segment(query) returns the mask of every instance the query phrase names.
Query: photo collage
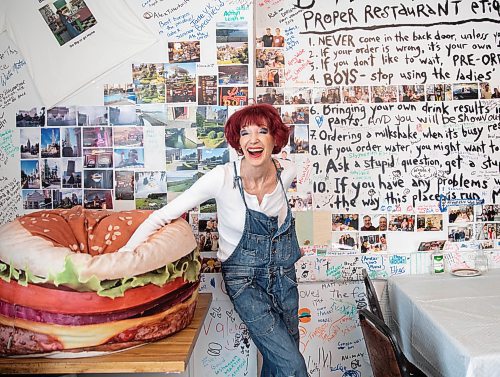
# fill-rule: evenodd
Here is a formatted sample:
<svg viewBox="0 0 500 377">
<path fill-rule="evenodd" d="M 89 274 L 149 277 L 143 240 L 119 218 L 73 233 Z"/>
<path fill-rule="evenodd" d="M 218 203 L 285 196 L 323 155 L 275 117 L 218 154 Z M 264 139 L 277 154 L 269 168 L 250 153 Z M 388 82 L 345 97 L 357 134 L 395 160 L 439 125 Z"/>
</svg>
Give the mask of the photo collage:
<svg viewBox="0 0 500 377">
<path fill-rule="evenodd" d="M 447 240 L 422 242 L 420 251 L 428 251 L 438 248 L 442 249 L 445 242 L 468 242 L 473 241 L 478 243 L 480 248 L 486 249 L 499 247 L 498 238 L 500 238 L 500 205 L 481 205 L 477 206 L 450 206 L 445 213 L 441 214 L 352 214 L 340 213 L 332 215 L 332 228 L 331 251 L 352 251 L 356 253 L 374 253 L 390 251 L 387 240 L 392 232 L 440 232 L 446 230 L 443 223 L 447 221 Z"/>
</svg>

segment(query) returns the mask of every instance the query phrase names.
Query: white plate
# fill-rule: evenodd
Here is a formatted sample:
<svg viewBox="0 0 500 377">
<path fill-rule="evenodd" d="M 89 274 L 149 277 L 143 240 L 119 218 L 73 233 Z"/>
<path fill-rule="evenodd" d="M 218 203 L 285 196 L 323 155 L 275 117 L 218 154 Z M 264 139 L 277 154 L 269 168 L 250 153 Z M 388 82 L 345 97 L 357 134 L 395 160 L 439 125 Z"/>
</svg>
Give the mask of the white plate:
<svg viewBox="0 0 500 377">
<path fill-rule="evenodd" d="M 479 270 L 470 268 L 466 268 L 462 269 L 457 269 L 452 271 L 451 274 L 455 276 L 464 277 L 470 277 L 477 276 L 481 275 L 481 272 Z"/>
</svg>

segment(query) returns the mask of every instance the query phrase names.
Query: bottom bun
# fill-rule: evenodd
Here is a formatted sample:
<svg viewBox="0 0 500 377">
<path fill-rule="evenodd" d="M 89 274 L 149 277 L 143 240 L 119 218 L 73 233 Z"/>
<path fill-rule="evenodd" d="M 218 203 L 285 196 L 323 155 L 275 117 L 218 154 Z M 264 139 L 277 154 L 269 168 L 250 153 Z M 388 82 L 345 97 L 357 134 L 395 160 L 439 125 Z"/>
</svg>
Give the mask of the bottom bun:
<svg viewBox="0 0 500 377">
<path fill-rule="evenodd" d="M 92 352 L 103 353 L 114 352 L 146 343 L 159 340 L 185 328 L 193 319 L 199 292 L 195 289 L 189 299 L 181 303 L 177 304 L 162 312 L 149 316 L 99 324 L 79 326 L 66 326 L 45 324 L 0 316 L 0 356 L 19 356 L 50 355 L 54 358 L 54 352 L 75 353 L 85 353 Z"/>
</svg>

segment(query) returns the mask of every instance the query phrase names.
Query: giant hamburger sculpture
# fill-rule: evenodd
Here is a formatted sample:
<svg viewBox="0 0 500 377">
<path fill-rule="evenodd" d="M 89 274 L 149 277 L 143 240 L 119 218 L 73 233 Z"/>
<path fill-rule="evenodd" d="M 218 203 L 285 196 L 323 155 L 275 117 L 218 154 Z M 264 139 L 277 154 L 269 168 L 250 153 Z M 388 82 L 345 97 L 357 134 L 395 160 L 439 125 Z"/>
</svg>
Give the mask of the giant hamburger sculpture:
<svg viewBox="0 0 500 377">
<path fill-rule="evenodd" d="M 120 212 L 84 210 L 81 206 L 67 210 L 40 211 L 19 218 L 0 228 L 0 355 L 68 355 L 96 354 L 127 348 L 163 338 L 186 327 L 193 318 L 197 297 L 200 265 L 196 243 L 189 225 L 181 218 L 162 228 L 132 252 L 115 252 L 123 246 L 140 223 L 149 215 L 150 211 L 134 211 Z"/>
</svg>

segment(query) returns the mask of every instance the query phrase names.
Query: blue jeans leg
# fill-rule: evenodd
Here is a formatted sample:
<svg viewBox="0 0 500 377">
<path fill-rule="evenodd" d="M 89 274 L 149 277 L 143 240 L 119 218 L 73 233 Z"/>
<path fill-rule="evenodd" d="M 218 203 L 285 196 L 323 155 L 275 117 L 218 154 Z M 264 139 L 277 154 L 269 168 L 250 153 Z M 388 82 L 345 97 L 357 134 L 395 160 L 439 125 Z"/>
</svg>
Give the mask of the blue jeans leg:
<svg viewBox="0 0 500 377">
<path fill-rule="evenodd" d="M 289 289 L 283 289 L 284 293 L 296 293 L 281 296 L 279 301 L 281 302 L 280 309 L 275 307 L 271 296 L 251 277 L 246 275 L 240 270 L 225 273 L 224 278 L 228 294 L 232 301 L 237 312 L 248 328 L 252 339 L 263 356 L 264 360 L 264 367 L 262 377 L 307 377 L 306 364 L 299 350 L 297 320 L 297 298 L 296 288 L 293 281 L 281 281 L 287 283 Z M 283 316 L 287 317 L 286 323 Z"/>
</svg>

